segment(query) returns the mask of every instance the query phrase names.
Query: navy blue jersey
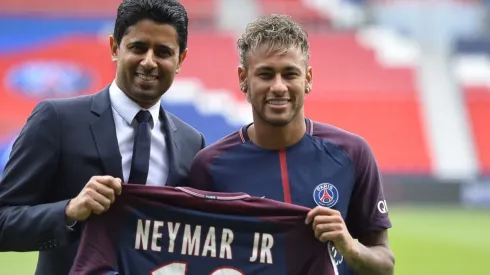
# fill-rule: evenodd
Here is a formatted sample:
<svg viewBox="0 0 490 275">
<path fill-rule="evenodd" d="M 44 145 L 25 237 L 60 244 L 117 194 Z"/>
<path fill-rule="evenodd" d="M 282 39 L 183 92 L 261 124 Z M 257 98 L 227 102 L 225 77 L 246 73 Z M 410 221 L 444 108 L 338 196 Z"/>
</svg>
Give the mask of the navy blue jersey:
<svg viewBox="0 0 490 275">
<path fill-rule="evenodd" d="M 263 198 L 257 198 L 241 193 L 221 193 L 203 192 L 191 188 L 146 186 L 128 184 L 123 186 L 123 192 L 105 214 L 91 216 L 86 222 L 78 252 L 70 274 L 75 275 L 142 275 L 253 275 L 257 274 L 314 275 L 332 275 L 337 274 L 328 252 L 328 245 L 315 240 L 312 228 L 304 224 L 308 208 L 283 203 Z"/>
<path fill-rule="evenodd" d="M 374 156 L 367 142 L 359 136 L 335 127 L 306 119 L 307 131 L 301 140 L 291 147 L 278 150 L 268 150 L 260 148 L 251 142 L 247 134 L 248 125 L 204 149 L 197 154 L 190 172 L 190 186 L 198 189 L 221 192 L 244 192 L 248 194 L 311 208 L 318 206 L 328 207 L 340 211 L 350 233 L 356 239 L 373 231 L 384 230 L 391 227 L 380 175 Z M 335 260 L 341 275 L 353 274 L 351 270 L 347 267 L 342 257 L 332 248 L 331 253 Z"/>
</svg>

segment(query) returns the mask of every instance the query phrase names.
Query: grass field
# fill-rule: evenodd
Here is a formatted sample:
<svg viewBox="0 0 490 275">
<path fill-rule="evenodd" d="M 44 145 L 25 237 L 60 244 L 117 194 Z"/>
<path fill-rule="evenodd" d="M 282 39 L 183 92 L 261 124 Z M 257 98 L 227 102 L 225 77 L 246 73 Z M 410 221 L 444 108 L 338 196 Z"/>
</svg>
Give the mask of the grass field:
<svg viewBox="0 0 490 275">
<path fill-rule="evenodd" d="M 391 207 L 390 211 L 394 227 L 390 232 L 390 242 L 396 256 L 396 275 L 490 275 L 490 211 L 467 210 L 450 208 L 445 209 L 426 207 Z M 20 275 L 33 274 L 36 261 L 36 253 L 0 253 L 0 274 L 11 274 Z"/>
</svg>

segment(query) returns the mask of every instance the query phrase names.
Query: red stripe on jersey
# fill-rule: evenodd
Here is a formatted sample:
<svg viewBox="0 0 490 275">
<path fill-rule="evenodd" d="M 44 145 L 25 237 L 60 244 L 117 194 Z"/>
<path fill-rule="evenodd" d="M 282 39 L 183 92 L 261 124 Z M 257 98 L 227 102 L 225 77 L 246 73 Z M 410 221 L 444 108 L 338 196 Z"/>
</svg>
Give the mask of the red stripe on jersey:
<svg viewBox="0 0 490 275">
<path fill-rule="evenodd" d="M 279 153 L 280 164 L 281 176 L 283 188 L 284 198 L 284 202 L 289 203 L 291 203 L 290 185 L 289 182 L 288 171 L 286 157 L 286 151 L 285 149 L 281 149 Z"/>
<path fill-rule="evenodd" d="M 242 143 L 245 143 L 246 141 L 244 137 L 243 130 L 244 132 L 243 128 L 241 129 L 240 129 L 239 133 Z"/>
</svg>

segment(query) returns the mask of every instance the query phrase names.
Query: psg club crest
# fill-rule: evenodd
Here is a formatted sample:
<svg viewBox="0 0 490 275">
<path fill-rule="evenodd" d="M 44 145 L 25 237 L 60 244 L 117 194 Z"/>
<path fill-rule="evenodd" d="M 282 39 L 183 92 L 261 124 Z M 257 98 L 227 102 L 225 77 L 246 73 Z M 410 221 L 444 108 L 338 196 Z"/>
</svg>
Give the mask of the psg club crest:
<svg viewBox="0 0 490 275">
<path fill-rule="evenodd" d="M 336 204 L 339 198 L 339 194 L 337 188 L 333 185 L 329 183 L 321 183 L 314 189 L 313 194 L 313 198 L 315 202 L 317 205 L 331 208 L 332 207 Z"/>
</svg>

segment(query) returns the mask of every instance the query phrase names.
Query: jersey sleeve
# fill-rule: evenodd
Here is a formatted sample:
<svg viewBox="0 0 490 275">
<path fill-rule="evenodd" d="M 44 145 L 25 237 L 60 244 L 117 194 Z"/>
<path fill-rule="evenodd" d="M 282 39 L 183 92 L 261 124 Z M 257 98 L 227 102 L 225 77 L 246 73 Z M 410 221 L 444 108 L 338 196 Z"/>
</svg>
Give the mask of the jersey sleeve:
<svg viewBox="0 0 490 275">
<path fill-rule="evenodd" d="M 188 186 L 197 189 L 201 190 L 212 191 L 212 184 L 213 186 L 211 174 L 209 168 L 209 162 L 207 156 L 206 151 L 200 151 L 194 159 L 190 169 Z"/>
<path fill-rule="evenodd" d="M 351 202 L 346 219 L 346 223 L 352 236 L 358 238 L 372 232 L 388 229 L 392 226 L 388 214 L 388 210 L 382 184 L 382 178 L 376 160 L 370 147 L 366 141 L 362 137 L 357 156 L 353 159 L 355 167 L 356 177 L 354 188 L 352 193 Z"/>
<path fill-rule="evenodd" d="M 101 274 L 108 275 L 119 274 L 117 271 L 117 238 L 120 231 L 119 225 L 121 216 L 116 209 L 110 209 L 107 213 L 100 215 L 93 215 L 86 221 L 80 242 L 78 251 L 69 275 L 84 275 Z"/>
</svg>

